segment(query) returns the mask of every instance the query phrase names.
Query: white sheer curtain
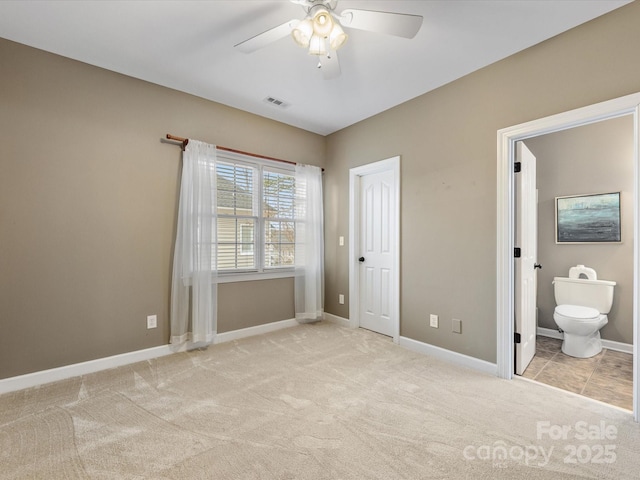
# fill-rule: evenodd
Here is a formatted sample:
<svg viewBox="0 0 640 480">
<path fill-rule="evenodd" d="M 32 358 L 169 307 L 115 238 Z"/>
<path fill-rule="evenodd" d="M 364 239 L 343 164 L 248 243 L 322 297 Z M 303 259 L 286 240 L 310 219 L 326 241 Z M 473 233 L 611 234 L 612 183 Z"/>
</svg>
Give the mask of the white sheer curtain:
<svg viewBox="0 0 640 480">
<path fill-rule="evenodd" d="M 171 329 L 170 343 L 180 345 L 187 343 L 211 343 L 216 330 L 217 318 L 217 274 L 215 269 L 216 253 L 215 245 L 217 217 L 216 212 L 216 146 L 189 139 L 184 152 L 176 239 L 173 266 L 170 321 Z"/>
<path fill-rule="evenodd" d="M 295 311 L 296 319 L 300 322 L 305 322 L 321 320 L 323 314 L 324 256 L 323 206 L 322 183 L 322 172 L 319 167 L 304 165 L 296 165 L 295 178 L 295 221 Z"/>
</svg>

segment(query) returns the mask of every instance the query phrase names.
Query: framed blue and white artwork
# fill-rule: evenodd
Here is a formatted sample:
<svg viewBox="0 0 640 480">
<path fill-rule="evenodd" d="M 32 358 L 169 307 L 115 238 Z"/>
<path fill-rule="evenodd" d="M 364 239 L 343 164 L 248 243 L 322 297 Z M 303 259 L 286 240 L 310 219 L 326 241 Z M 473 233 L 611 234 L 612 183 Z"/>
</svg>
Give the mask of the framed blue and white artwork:
<svg viewBox="0 0 640 480">
<path fill-rule="evenodd" d="M 583 243 L 621 243 L 620 192 L 610 193 L 556 197 L 556 243 L 560 244 Z"/>
</svg>

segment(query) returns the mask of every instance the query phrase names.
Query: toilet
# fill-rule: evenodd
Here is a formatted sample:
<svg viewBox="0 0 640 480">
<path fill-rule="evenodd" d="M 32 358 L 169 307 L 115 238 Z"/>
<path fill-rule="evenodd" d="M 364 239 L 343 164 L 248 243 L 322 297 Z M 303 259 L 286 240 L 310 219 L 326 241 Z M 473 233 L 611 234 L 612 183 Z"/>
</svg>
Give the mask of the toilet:
<svg viewBox="0 0 640 480">
<path fill-rule="evenodd" d="M 594 269 L 580 265 L 569 269 L 569 277 L 555 277 L 553 281 L 556 306 L 553 317 L 557 325 L 564 333 L 562 352 L 572 357 L 589 358 L 601 352 L 602 348 L 600 329 L 609 322 L 607 316 L 612 306 L 614 289 L 616 282 L 597 279 L 597 275 Z"/>
</svg>

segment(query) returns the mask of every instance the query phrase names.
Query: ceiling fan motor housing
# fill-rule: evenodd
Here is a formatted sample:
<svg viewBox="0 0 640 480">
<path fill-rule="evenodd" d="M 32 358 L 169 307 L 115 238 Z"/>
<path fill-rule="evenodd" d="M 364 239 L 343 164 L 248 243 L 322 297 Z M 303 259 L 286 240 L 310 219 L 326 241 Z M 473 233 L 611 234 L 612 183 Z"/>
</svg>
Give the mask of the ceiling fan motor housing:
<svg viewBox="0 0 640 480">
<path fill-rule="evenodd" d="M 308 48 L 311 55 L 326 55 L 327 51 L 327 47 L 326 43 L 328 38 L 330 50 L 336 50 L 344 44 L 347 38 L 338 21 L 331 12 L 332 8 L 330 2 L 319 1 L 311 3 L 307 11 L 307 16 L 294 27 L 292 31 L 292 36 L 298 45 L 304 48 Z"/>
</svg>

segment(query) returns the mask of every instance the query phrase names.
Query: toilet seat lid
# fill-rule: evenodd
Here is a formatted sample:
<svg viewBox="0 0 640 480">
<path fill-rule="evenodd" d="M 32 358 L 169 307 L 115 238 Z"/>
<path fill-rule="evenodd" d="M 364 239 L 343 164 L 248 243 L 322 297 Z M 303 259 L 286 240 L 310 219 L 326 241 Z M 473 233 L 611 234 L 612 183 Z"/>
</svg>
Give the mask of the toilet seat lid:
<svg viewBox="0 0 640 480">
<path fill-rule="evenodd" d="M 560 305 L 555 308 L 556 313 L 566 317 L 583 320 L 597 319 L 600 315 L 600 312 L 593 308 L 584 306 L 572 305 Z"/>
</svg>

